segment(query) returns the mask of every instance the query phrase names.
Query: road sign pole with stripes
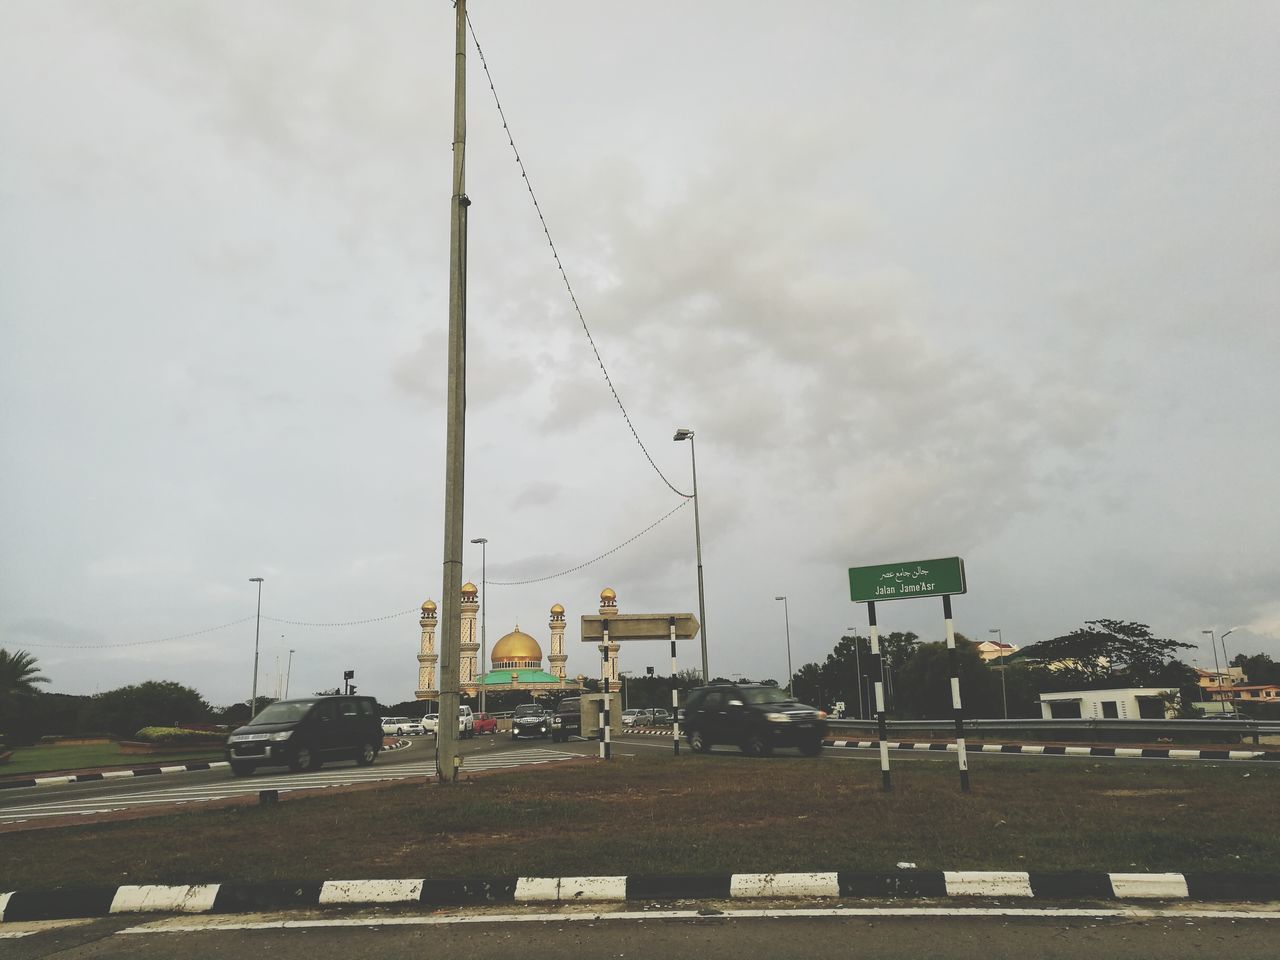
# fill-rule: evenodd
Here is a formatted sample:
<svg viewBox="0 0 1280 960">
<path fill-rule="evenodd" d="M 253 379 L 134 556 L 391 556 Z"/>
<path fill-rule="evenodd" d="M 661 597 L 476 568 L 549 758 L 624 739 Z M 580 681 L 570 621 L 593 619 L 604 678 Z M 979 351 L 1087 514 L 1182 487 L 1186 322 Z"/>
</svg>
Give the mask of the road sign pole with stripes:
<svg viewBox="0 0 1280 960">
<path fill-rule="evenodd" d="M 970 788 L 965 743 L 962 706 L 959 677 L 959 659 L 955 641 L 951 607 L 951 595 L 943 595 L 944 620 L 950 670 L 950 679 L 961 789 L 968 793 Z"/>
<path fill-rule="evenodd" d="M 671 664 L 672 697 L 673 747 L 674 756 L 678 756 L 680 751 L 680 736 L 677 679 L 677 671 L 676 622 L 675 617 L 671 617 L 669 621 Z"/>
<path fill-rule="evenodd" d="M 878 629 L 874 601 L 867 604 L 874 685 L 876 714 L 878 729 L 879 748 L 882 776 L 882 788 L 886 793 L 892 790 L 887 737 L 887 727 L 885 709 L 883 660 L 880 649 Z"/>
</svg>

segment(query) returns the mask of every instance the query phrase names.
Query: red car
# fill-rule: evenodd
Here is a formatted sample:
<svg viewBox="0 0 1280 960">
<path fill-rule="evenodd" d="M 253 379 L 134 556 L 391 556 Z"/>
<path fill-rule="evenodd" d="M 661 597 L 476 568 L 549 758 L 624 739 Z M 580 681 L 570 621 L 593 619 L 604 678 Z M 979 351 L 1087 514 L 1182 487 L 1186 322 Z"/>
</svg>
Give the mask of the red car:
<svg viewBox="0 0 1280 960">
<path fill-rule="evenodd" d="M 496 734 L 498 725 L 498 719 L 488 714 L 481 713 L 476 715 L 474 722 L 474 735 L 491 734 Z"/>
</svg>

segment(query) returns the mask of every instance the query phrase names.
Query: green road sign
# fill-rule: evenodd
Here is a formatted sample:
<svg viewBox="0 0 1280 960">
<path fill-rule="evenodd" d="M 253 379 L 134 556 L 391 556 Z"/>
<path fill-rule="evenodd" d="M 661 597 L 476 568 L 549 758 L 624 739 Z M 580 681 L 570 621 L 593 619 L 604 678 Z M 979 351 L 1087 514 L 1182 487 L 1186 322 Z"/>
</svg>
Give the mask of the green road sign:
<svg viewBox="0 0 1280 960">
<path fill-rule="evenodd" d="M 956 557 L 911 562 L 849 568 L 851 599 L 855 602 L 883 601 L 965 593 L 967 589 L 963 559 Z"/>
</svg>

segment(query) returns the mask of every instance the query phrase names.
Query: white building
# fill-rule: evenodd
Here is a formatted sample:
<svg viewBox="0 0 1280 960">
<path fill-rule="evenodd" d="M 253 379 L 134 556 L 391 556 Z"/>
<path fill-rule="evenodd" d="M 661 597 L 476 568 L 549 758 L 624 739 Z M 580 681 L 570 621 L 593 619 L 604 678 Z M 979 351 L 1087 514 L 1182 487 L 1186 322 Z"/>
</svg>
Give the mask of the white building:
<svg viewBox="0 0 1280 960">
<path fill-rule="evenodd" d="M 1177 688 L 1126 688 L 1052 693 L 1042 693 L 1039 698 L 1043 719 L 1173 719 L 1177 712 L 1164 698 L 1178 694 Z"/>
</svg>

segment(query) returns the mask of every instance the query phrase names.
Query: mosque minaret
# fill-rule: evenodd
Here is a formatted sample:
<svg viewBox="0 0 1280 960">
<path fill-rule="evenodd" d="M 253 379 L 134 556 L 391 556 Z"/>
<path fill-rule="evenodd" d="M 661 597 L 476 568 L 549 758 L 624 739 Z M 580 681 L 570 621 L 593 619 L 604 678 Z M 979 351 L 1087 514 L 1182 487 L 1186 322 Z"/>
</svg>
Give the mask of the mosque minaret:
<svg viewBox="0 0 1280 960">
<path fill-rule="evenodd" d="M 439 694 L 435 686 L 436 666 L 438 658 L 434 648 L 435 633 L 437 624 L 437 604 L 429 599 L 422 604 L 420 621 L 421 631 L 420 651 L 417 658 L 419 663 L 419 675 L 417 689 L 415 695 L 417 699 L 437 699 Z"/>
<path fill-rule="evenodd" d="M 479 609 L 478 590 L 474 583 L 468 582 L 462 586 L 461 619 L 461 637 L 459 667 L 459 684 L 463 692 L 469 695 L 475 695 L 478 689 L 477 684 L 477 655 L 480 646 L 477 629 L 477 613 Z"/>
<path fill-rule="evenodd" d="M 620 681 L 618 670 L 618 655 L 620 647 L 617 641 L 611 639 L 608 645 L 601 680 L 608 679 L 612 690 L 618 690 Z M 606 618 L 616 617 L 618 613 L 616 592 L 611 587 L 606 587 L 601 591 L 600 598 L 599 615 Z"/>
<path fill-rule="evenodd" d="M 551 641 L 548 659 L 550 665 L 549 673 L 562 680 L 566 678 L 566 667 L 567 655 L 564 651 L 565 617 L 564 607 L 558 603 L 551 607 L 549 624 Z"/>
</svg>

